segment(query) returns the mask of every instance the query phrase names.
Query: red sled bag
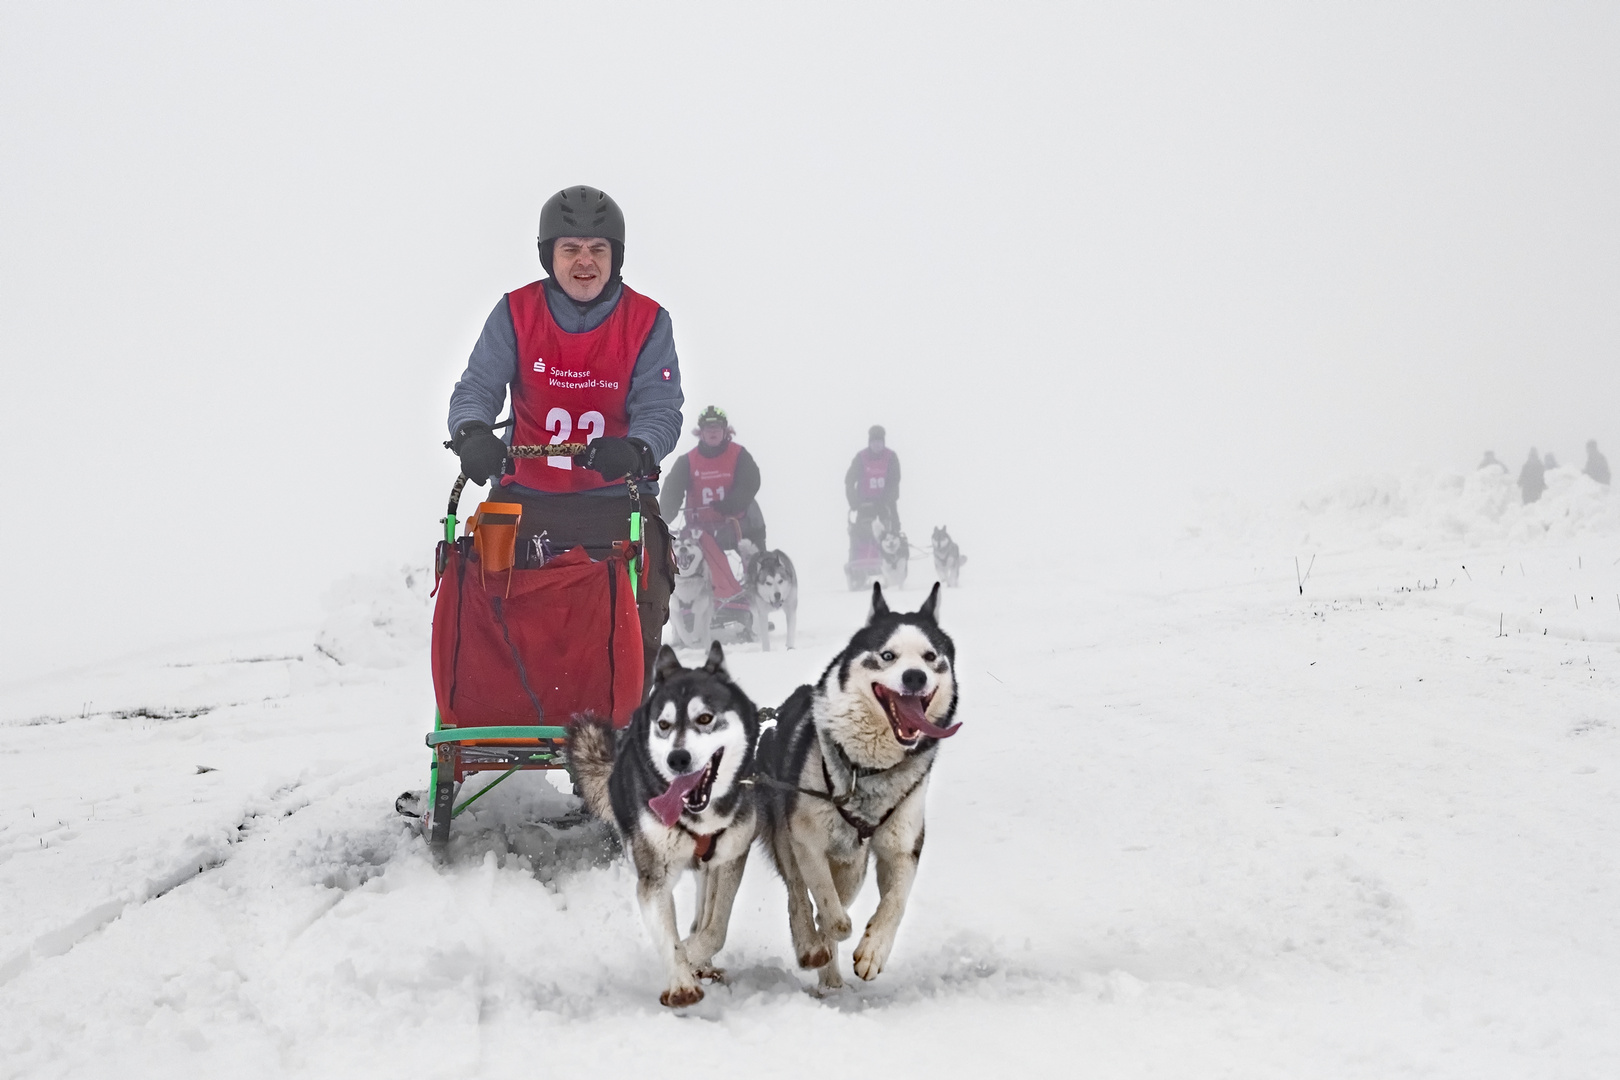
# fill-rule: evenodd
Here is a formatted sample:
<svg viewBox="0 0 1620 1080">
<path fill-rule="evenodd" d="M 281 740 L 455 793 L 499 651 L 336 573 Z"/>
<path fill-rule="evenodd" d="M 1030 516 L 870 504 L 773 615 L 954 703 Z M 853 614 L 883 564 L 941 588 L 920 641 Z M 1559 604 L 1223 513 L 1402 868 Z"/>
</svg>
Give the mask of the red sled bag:
<svg viewBox="0 0 1620 1080">
<path fill-rule="evenodd" d="M 620 557 L 594 563 L 583 547 L 575 548 L 539 568 L 480 572 L 478 557 L 453 544 L 439 584 L 432 631 L 432 674 L 441 721 L 444 726 L 566 725 L 585 711 L 612 718 L 615 727 L 626 727 L 643 694 L 643 655 L 640 624 L 626 561 Z"/>
</svg>

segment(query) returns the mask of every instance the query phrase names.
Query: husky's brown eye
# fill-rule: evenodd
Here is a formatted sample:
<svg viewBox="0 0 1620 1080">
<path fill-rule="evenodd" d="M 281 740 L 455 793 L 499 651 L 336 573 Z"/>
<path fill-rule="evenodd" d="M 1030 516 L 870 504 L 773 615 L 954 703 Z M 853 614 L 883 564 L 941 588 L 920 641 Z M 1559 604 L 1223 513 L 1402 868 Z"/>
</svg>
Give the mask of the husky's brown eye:
<svg viewBox="0 0 1620 1080">
<path fill-rule="evenodd" d="M 931 651 L 924 653 L 922 658 L 924 662 L 931 663 L 937 658 L 937 654 Z"/>
<path fill-rule="evenodd" d="M 658 721 L 658 729 L 662 732 L 666 732 L 670 730 L 672 726 L 670 721 L 662 719 Z"/>
<path fill-rule="evenodd" d="M 713 714 L 705 713 L 696 718 L 696 723 L 701 726 L 706 726 L 713 722 L 714 718 Z"/>
</svg>

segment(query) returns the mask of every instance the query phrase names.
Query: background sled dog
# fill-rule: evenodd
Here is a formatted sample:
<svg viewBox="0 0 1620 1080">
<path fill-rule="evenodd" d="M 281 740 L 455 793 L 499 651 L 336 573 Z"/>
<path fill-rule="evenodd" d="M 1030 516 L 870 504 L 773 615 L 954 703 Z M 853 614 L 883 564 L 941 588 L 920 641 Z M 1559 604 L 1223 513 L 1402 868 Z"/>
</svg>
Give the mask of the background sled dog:
<svg viewBox="0 0 1620 1080">
<path fill-rule="evenodd" d="M 881 555 L 883 583 L 892 589 L 899 589 L 903 587 L 908 573 L 910 546 L 904 531 L 885 529 L 880 520 L 875 523 Z"/>
<path fill-rule="evenodd" d="M 932 544 L 934 563 L 936 574 L 947 587 L 958 587 L 961 566 L 966 560 L 955 541 L 950 537 L 945 525 L 932 529 Z"/>
<path fill-rule="evenodd" d="M 716 604 L 710 573 L 701 543 L 702 532 L 694 526 L 682 529 L 675 537 L 672 550 L 676 571 L 668 624 L 671 643 L 683 648 L 698 649 L 707 647 L 712 639 L 712 626 Z"/>
<path fill-rule="evenodd" d="M 787 555 L 778 548 L 758 554 L 750 563 L 748 578 L 748 594 L 753 613 L 754 636 L 760 643 L 763 651 L 770 650 L 769 613 L 775 609 L 783 612 L 786 628 L 786 648 L 795 648 L 797 595 L 797 581 L 794 565 Z"/>
<path fill-rule="evenodd" d="M 853 954 L 854 972 L 863 979 L 876 978 L 888 960 L 914 879 L 924 839 L 924 802 L 929 774 L 941 740 L 955 733 L 954 643 L 937 625 L 940 586 L 936 583 L 922 607 L 914 613 L 892 613 L 875 583 L 870 618 L 813 686 L 800 686 L 778 710 L 778 725 L 760 741 L 761 797 L 767 846 L 787 889 L 790 932 L 799 966 L 818 969 L 821 988 L 841 986 L 836 944 L 853 932 L 847 908 L 864 883 L 869 857 L 877 858 L 880 902 Z"/>
<path fill-rule="evenodd" d="M 759 717 L 753 703 L 728 676 L 720 645 L 714 642 L 702 669 L 684 669 L 670 646 L 662 646 L 656 662 L 653 691 L 618 737 L 606 722 L 584 717 L 570 732 L 568 752 L 589 810 L 618 827 L 639 876 L 637 893 L 646 926 L 670 975 L 659 1001 L 670 1007 L 694 1004 L 704 996 L 697 979 L 721 976 L 710 964 L 725 941 L 731 910 L 758 822 L 752 790 L 741 782 L 753 776 Z M 697 907 L 689 938 L 678 938 L 673 890 L 682 870 L 697 871 Z"/>
</svg>

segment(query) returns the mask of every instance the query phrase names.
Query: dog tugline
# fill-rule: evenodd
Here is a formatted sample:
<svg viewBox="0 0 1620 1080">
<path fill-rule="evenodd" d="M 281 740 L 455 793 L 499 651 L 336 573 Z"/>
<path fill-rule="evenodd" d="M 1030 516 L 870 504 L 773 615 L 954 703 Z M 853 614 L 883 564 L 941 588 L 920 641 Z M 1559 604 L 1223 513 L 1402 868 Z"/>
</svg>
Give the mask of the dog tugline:
<svg viewBox="0 0 1620 1080">
<path fill-rule="evenodd" d="M 559 553 L 580 545 L 595 553 L 629 537 L 630 504 L 624 476 L 657 477 L 660 461 L 672 452 L 681 431 L 683 396 L 670 316 L 662 307 L 622 282 L 626 230 L 623 214 L 613 199 L 593 187 L 575 186 L 556 193 L 543 205 L 539 225 L 539 259 L 548 276 L 504 295 L 491 312 L 450 399 L 448 422 L 464 475 L 480 486 L 493 478 L 492 501 L 518 506 L 518 551 L 542 559 L 541 547 Z M 673 586 L 668 529 L 657 513 L 657 482 L 649 479 L 639 485 L 648 575 L 637 599 L 644 655 L 644 683 L 649 685 Z M 512 459 L 492 428 L 509 396 L 512 404 L 511 440 L 515 445 L 583 443 L 587 448 L 577 455 Z"/>
</svg>

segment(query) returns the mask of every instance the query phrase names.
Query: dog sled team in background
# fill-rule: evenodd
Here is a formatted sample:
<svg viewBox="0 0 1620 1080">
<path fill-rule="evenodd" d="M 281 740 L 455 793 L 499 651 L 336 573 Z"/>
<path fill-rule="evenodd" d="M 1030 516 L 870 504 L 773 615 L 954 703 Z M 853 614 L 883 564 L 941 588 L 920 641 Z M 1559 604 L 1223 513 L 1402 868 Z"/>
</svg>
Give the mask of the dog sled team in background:
<svg viewBox="0 0 1620 1080">
<path fill-rule="evenodd" d="M 795 566 L 786 552 L 766 546 L 766 522 L 757 500 L 762 480 L 757 462 L 740 443 L 725 411 L 711 404 L 701 413 L 693 432 L 699 443 L 675 462 L 664 482 L 660 503 L 663 520 L 683 522 L 672 538 L 673 585 L 666 641 L 681 649 L 702 650 L 712 642 L 756 641 L 768 652 L 777 614 L 784 625 L 786 648 L 795 648 L 799 588 Z M 850 588 L 865 588 L 875 577 L 893 590 L 904 587 L 913 548 L 900 524 L 897 506 L 900 471 L 898 456 L 886 446 L 884 428 L 872 426 L 867 447 L 856 454 L 844 480 L 849 509 L 850 558 L 845 568 Z M 937 579 L 956 588 L 965 558 L 943 526 L 934 530 L 932 551 Z"/>
<path fill-rule="evenodd" d="M 616 826 L 634 862 L 643 918 L 669 974 L 661 1001 L 679 1007 L 702 999 L 701 981 L 721 974 L 711 965 L 724 944 L 731 908 L 753 842 L 761 840 L 786 887 L 790 939 L 799 964 L 817 970 L 822 988 L 840 986 L 839 945 L 853 934 L 848 909 L 875 859 L 880 901 L 852 955 L 854 972 L 865 980 L 884 970 L 908 902 L 924 840 L 924 797 L 939 743 L 958 730 L 954 645 L 938 625 L 940 586 L 912 613 L 893 613 L 874 583 L 868 619 L 816 681 L 800 688 L 778 710 L 759 710 L 729 676 L 719 636 L 770 646 L 770 621 L 779 612 L 789 648 L 795 647 L 798 582 L 791 558 L 768 545 L 757 498 L 761 474 L 726 418 L 713 406 L 699 415 L 698 446 L 676 461 L 658 495 L 659 463 L 675 450 L 684 399 L 669 313 L 623 280 L 626 228 L 622 211 L 604 192 L 586 185 L 560 190 L 541 207 L 537 248 L 546 277 L 505 294 L 490 313 L 451 397 L 448 447 L 459 456 L 463 484 L 491 485 L 491 502 L 511 519 L 518 551 L 583 548 L 596 560 L 634 544 L 631 522 L 643 522 L 639 541 L 645 571 L 635 595 L 645 661 L 645 695 L 626 727 L 615 731 L 608 719 L 569 717 L 568 758 L 587 809 Z M 899 458 L 885 446 L 885 431 L 875 426 L 845 478 L 850 509 L 850 588 L 864 588 L 873 579 L 903 585 L 911 550 L 897 513 Z M 697 911 L 687 937 L 679 936 L 673 894 L 675 882 L 689 868 L 698 874 Z M 956 585 L 963 558 L 943 528 L 934 531 L 935 564 L 942 580 Z M 660 641 L 666 624 L 675 643 L 708 651 L 699 668 L 684 668 L 674 650 Z M 516 455 L 508 449 L 543 445 L 580 448 L 557 456 Z M 666 523 L 679 512 L 683 527 L 672 537 Z M 741 580 L 726 553 L 739 555 Z"/>
</svg>

